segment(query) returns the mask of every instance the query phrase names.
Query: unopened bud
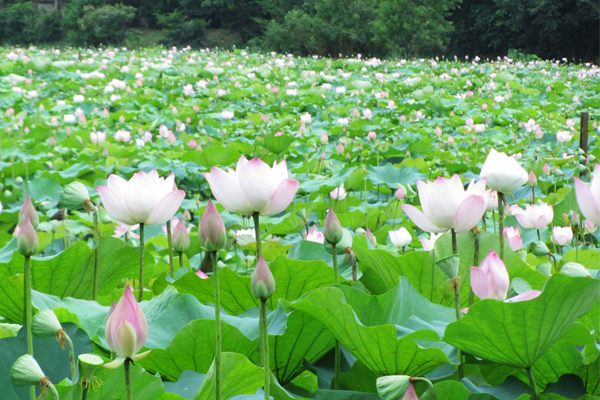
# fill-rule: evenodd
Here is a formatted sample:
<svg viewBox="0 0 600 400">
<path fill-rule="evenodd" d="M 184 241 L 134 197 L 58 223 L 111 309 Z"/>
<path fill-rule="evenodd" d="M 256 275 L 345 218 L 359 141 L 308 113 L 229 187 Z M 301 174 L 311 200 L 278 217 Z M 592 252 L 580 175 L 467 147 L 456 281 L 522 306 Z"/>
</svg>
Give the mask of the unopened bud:
<svg viewBox="0 0 600 400">
<path fill-rule="evenodd" d="M 261 299 L 266 299 L 270 298 L 274 294 L 276 286 L 275 281 L 273 275 L 270 270 L 262 255 L 261 255 L 258 262 L 256 267 L 251 276 L 251 288 L 253 293 L 256 298 Z"/>
</svg>

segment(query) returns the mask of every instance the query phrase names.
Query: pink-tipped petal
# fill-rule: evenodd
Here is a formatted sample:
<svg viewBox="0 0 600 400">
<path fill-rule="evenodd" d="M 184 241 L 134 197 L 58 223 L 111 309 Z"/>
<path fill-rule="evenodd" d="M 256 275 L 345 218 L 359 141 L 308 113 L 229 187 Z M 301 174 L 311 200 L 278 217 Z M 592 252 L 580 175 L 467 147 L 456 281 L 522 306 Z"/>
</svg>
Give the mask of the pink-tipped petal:
<svg viewBox="0 0 600 400">
<path fill-rule="evenodd" d="M 99 195 L 101 199 L 103 205 L 110 217 L 117 221 L 130 225 L 137 223 L 131 219 L 128 214 L 124 206 L 116 193 L 111 189 L 107 187 L 98 186 L 96 188 Z"/>
<path fill-rule="evenodd" d="M 581 211 L 584 216 L 595 224 L 600 226 L 600 205 L 594 197 L 590 188 L 584 182 L 577 178 L 575 178 L 575 189 L 577 202 Z M 596 167 L 595 180 L 600 181 L 600 168 Z M 600 201 L 600 195 L 598 200 Z"/>
<path fill-rule="evenodd" d="M 510 302 L 510 303 L 514 302 L 518 302 L 525 301 L 533 299 L 537 297 L 541 294 L 541 291 L 537 290 L 530 290 L 523 293 L 506 300 L 504 301 L 506 302 Z"/>
<path fill-rule="evenodd" d="M 244 193 L 239 185 L 239 180 L 236 172 L 232 171 L 227 173 L 220 169 L 212 166 L 210 173 L 203 173 L 208 182 L 212 192 L 215 197 L 223 207 L 232 212 L 238 212 L 244 215 L 250 215 L 253 211 Z"/>
<path fill-rule="evenodd" d="M 113 174 L 111 174 L 107 180 L 107 187 L 112 190 L 118 195 L 116 196 L 121 196 L 125 195 L 125 189 L 127 185 L 127 180 L 117 175 Z"/>
<path fill-rule="evenodd" d="M 299 181 L 292 179 L 286 179 L 280 183 L 272 197 L 268 205 L 261 211 L 261 215 L 269 216 L 277 214 L 281 212 L 286 209 L 293 200 L 299 186 Z"/>
<path fill-rule="evenodd" d="M 280 182 L 276 181 L 274 174 L 268 164 L 256 157 L 244 165 L 239 172 L 239 185 L 244 193 L 246 198 L 250 204 L 253 211 L 260 211 L 266 208 L 270 201 L 277 187 Z"/>
<path fill-rule="evenodd" d="M 103 364 L 103 367 L 110 369 L 115 369 L 119 368 L 124 362 L 125 360 L 126 359 L 122 357 L 118 357 L 113 361 L 109 363 L 105 364 Z"/>
<path fill-rule="evenodd" d="M 185 197 L 185 191 L 181 190 L 177 190 L 171 192 L 161 199 L 159 203 L 155 207 L 152 213 L 146 221 L 146 225 L 157 225 L 162 224 L 171 219 L 180 207 L 184 197 Z"/>
<path fill-rule="evenodd" d="M 480 268 L 476 267 L 471 267 L 471 287 L 474 293 L 481 299 L 485 299 L 490 298 L 488 282 L 488 277 L 485 271 Z"/>
<path fill-rule="evenodd" d="M 427 218 L 425 214 L 412 205 L 402 205 L 400 206 L 412 221 L 418 227 L 422 230 L 427 232 L 431 232 L 438 233 L 445 232 L 449 229 L 439 227 L 434 224 Z"/>
<path fill-rule="evenodd" d="M 530 229 L 535 229 L 535 227 L 530 221 L 526 214 L 520 212 L 515 214 L 511 207 L 511 211 L 516 218 L 519 223 L 523 228 Z"/>
<path fill-rule="evenodd" d="M 479 195 L 470 195 L 460 204 L 457 210 L 455 220 L 455 232 L 459 233 L 468 231 L 477 225 L 486 209 L 486 201 L 484 197 Z"/>
</svg>

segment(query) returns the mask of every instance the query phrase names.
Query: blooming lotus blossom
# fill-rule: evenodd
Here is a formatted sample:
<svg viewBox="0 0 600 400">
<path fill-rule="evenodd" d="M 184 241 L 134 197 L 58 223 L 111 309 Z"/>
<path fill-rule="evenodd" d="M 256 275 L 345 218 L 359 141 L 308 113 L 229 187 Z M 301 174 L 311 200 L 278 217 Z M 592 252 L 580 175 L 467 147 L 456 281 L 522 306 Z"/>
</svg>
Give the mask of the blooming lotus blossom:
<svg viewBox="0 0 600 400">
<path fill-rule="evenodd" d="M 514 205 L 510 208 L 511 214 L 515 216 L 522 227 L 528 229 L 541 229 L 548 225 L 552 220 L 554 216 L 552 206 L 545 203 L 538 205 L 526 205 L 525 211 L 516 205 Z"/>
<path fill-rule="evenodd" d="M 131 132 L 124 130 L 117 130 L 117 131 L 114 136 L 115 140 L 123 142 L 129 142 L 131 139 Z"/>
<path fill-rule="evenodd" d="M 479 221 L 485 211 L 486 203 L 484 196 L 486 182 L 484 178 L 477 182 L 471 181 L 466 192 L 459 176 L 455 174 L 451 179 L 439 177 L 433 182 L 417 180 L 417 185 L 419 197 L 423 212 L 411 205 L 402 205 L 401 207 L 413 222 L 421 229 L 425 231 L 438 233 L 453 229 L 457 232 L 466 232 L 473 228 Z"/>
<path fill-rule="evenodd" d="M 492 298 L 498 300 L 503 300 L 507 297 L 509 286 L 509 276 L 503 261 L 498 256 L 492 249 L 482 262 L 479 267 L 471 267 L 471 287 L 474 293 L 481 299 Z"/>
<path fill-rule="evenodd" d="M 332 199 L 338 200 L 342 200 L 347 197 L 347 193 L 345 190 L 343 182 L 339 187 L 330 192 L 330 195 Z"/>
<path fill-rule="evenodd" d="M 159 176 L 155 169 L 149 173 L 138 172 L 128 181 L 112 173 L 108 178 L 106 187 L 102 186 L 96 187 L 107 213 L 115 220 L 130 225 L 141 223 L 152 225 L 162 224 L 171 218 L 179 208 L 185 195 L 184 190 L 177 190 L 174 181 L 174 174 L 169 175 L 166 179 Z"/>
<path fill-rule="evenodd" d="M 306 123 L 307 124 L 312 122 L 312 116 L 308 113 L 306 113 L 301 115 L 300 120 L 302 123 Z"/>
<path fill-rule="evenodd" d="M 504 236 L 507 240 L 512 250 L 515 251 L 521 249 L 522 245 L 522 239 L 520 235 L 520 232 L 518 227 L 514 228 L 516 227 L 509 226 L 504 228 Z"/>
<path fill-rule="evenodd" d="M 118 238 L 124 235 L 125 234 L 130 234 L 128 235 L 135 239 L 139 239 L 140 237 L 139 235 L 132 232 L 132 231 L 137 229 L 139 228 L 139 224 L 132 225 L 128 225 L 121 222 L 117 222 L 117 224 L 114 229 L 114 232 L 113 237 Z"/>
<path fill-rule="evenodd" d="M 90 139 L 92 143 L 96 143 L 95 144 L 104 142 L 106 139 L 106 133 L 104 132 L 99 131 L 97 132 L 91 132 L 90 135 Z"/>
<path fill-rule="evenodd" d="M 148 338 L 148 328 L 146 319 L 132 292 L 131 288 L 128 284 L 123 295 L 117 304 L 113 304 L 108 314 L 106 322 L 105 334 L 106 340 L 111 349 L 118 355 L 118 359 L 104 366 L 110 368 L 118 368 L 128 358 L 137 361 L 144 359 L 151 351 L 151 350 L 138 354 Z"/>
<path fill-rule="evenodd" d="M 233 119 L 234 117 L 234 111 L 224 110 L 221 113 L 221 117 L 224 119 Z"/>
<path fill-rule="evenodd" d="M 494 211 L 498 209 L 498 196 L 497 191 L 496 191 L 492 189 L 489 189 L 485 192 L 484 197 L 486 200 L 486 210 L 491 211 L 489 210 Z"/>
<path fill-rule="evenodd" d="M 572 135 L 569 131 L 558 131 L 557 134 L 557 141 L 560 142 L 566 142 L 570 141 L 573 137 L 573 133 Z"/>
<path fill-rule="evenodd" d="M 555 245 L 563 246 L 568 244 L 572 242 L 573 236 L 573 232 L 571 226 L 563 227 L 555 226 L 552 233 L 551 238 L 552 243 L 557 244 Z"/>
<path fill-rule="evenodd" d="M 430 251 L 434 249 L 435 242 L 444 234 L 442 233 L 437 233 L 439 234 L 431 233 L 430 235 L 430 239 L 427 239 L 423 237 L 419 237 L 419 239 L 425 251 Z"/>
<path fill-rule="evenodd" d="M 309 241 L 323 244 L 325 240 L 324 235 L 323 233 L 319 231 L 315 224 L 313 225 L 311 229 L 308 233 L 305 240 Z"/>
<path fill-rule="evenodd" d="M 488 187 L 501 192 L 508 193 L 512 192 L 527 182 L 528 176 L 526 170 L 521 167 L 515 159 L 508 156 L 504 153 L 500 153 L 492 148 L 489 153 L 479 175 L 482 178 L 486 178 Z"/>
<path fill-rule="evenodd" d="M 216 199 L 229 211 L 249 215 L 258 212 L 262 215 L 267 216 L 275 215 L 285 210 L 294 198 L 299 185 L 298 180 L 288 178 L 287 164 L 285 160 L 280 163 L 274 162 L 272 169 L 268 164 L 257 158 L 249 161 L 243 155 L 238 161 L 236 169 L 230 169 L 226 172 L 216 167 L 211 167 L 211 172 L 204 174 Z"/>
<path fill-rule="evenodd" d="M 405 247 L 411 243 L 412 237 L 408 231 L 405 227 L 401 227 L 397 230 L 393 230 L 388 232 L 391 241 L 395 246 L 400 247 Z"/>
</svg>

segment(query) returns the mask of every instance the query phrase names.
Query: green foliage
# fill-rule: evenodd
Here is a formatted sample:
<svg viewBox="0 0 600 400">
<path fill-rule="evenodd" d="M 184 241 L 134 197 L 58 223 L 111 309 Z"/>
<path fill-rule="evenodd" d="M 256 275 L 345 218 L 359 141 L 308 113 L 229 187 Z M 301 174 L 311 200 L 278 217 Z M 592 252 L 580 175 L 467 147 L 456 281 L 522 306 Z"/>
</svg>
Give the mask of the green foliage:
<svg viewBox="0 0 600 400">
<path fill-rule="evenodd" d="M 84 13 L 82 17 L 78 19 L 78 25 L 80 32 L 79 41 L 80 43 L 96 45 L 104 43 L 120 44 L 124 42 L 126 33 L 125 28 L 133 21 L 135 14 L 135 8 L 121 4 L 117 4 L 116 6 L 106 5 L 99 8 L 89 5 L 84 7 Z"/>
<path fill-rule="evenodd" d="M 422 53 L 430 54 L 444 50 L 450 34 L 453 29 L 452 23 L 446 19 L 451 11 L 461 0 L 386 0 L 381 3 L 378 10 L 378 18 L 373 24 L 374 42 L 390 54 L 396 54 L 405 52 L 412 56 Z"/>
<path fill-rule="evenodd" d="M 36 32 L 35 27 L 37 14 L 31 2 L 17 3 L 5 9 L 0 10 L 0 39 L 5 42 L 10 44 L 25 43 L 33 43 L 36 39 Z"/>
<path fill-rule="evenodd" d="M 159 27 L 161 27 L 166 35 L 165 44 L 172 44 L 180 46 L 186 46 L 188 45 L 197 48 L 201 46 L 206 33 L 207 22 L 201 19 L 189 19 L 188 16 L 177 10 L 176 10 L 171 13 L 162 15 L 157 15 L 157 22 Z"/>
</svg>

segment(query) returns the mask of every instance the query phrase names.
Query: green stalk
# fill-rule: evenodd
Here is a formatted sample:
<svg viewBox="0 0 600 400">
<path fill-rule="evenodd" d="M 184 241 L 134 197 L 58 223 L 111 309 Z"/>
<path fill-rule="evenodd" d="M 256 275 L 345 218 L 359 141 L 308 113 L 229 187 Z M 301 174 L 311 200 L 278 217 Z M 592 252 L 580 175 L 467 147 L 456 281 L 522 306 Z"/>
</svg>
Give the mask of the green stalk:
<svg viewBox="0 0 600 400">
<path fill-rule="evenodd" d="M 92 205 L 93 220 L 94 228 L 95 250 L 94 276 L 93 283 L 93 300 L 97 301 L 98 288 L 99 272 L 100 245 L 99 229 L 98 228 L 98 213 L 95 207 Z"/>
<path fill-rule="evenodd" d="M 474 247 L 475 245 L 474 254 L 474 266 L 479 266 L 479 239 L 477 230 L 474 230 Z M 471 286 L 470 291 L 468 306 L 469 308 L 473 303 L 474 297 L 474 293 Z"/>
<path fill-rule="evenodd" d="M 215 365 L 216 387 L 216 400 L 220 400 L 222 391 L 221 386 L 221 350 L 222 344 L 220 314 L 220 290 L 218 272 L 217 251 L 212 251 L 211 255 L 213 263 L 213 272 L 215 288 L 215 344 Z"/>
<path fill-rule="evenodd" d="M 140 223 L 140 257 L 140 261 L 139 294 L 139 300 L 137 301 L 141 302 L 143 298 L 143 290 L 144 286 L 143 282 L 144 272 L 144 223 Z M 126 364 L 127 366 L 127 361 Z"/>
<path fill-rule="evenodd" d="M 179 262 L 180 269 L 181 268 L 185 268 L 183 259 L 183 255 L 182 252 L 178 252 Z"/>
<path fill-rule="evenodd" d="M 24 324 L 26 325 L 27 345 L 28 354 L 33 355 L 32 328 L 32 307 L 31 300 L 32 296 L 31 279 L 30 256 L 25 256 L 24 267 Z M 30 385 L 30 399 L 35 400 L 35 387 Z"/>
<path fill-rule="evenodd" d="M 256 252 L 256 256 L 257 262 L 260 257 L 262 253 L 261 250 L 260 228 L 259 221 L 259 216 L 260 216 L 259 212 L 254 212 L 252 216 L 253 216 L 254 226 L 255 227 L 256 245 L 257 250 Z"/>
<path fill-rule="evenodd" d="M 527 368 L 526 368 L 530 383 L 530 386 L 532 390 L 532 400 L 539 400 L 539 395 L 531 367 Z"/>
<path fill-rule="evenodd" d="M 89 384 L 85 384 L 87 385 L 82 385 L 83 389 L 82 394 L 82 400 L 87 400 L 87 398 L 89 390 Z"/>
<path fill-rule="evenodd" d="M 268 327 L 267 320 L 266 303 L 266 299 L 261 297 L 260 302 L 259 327 L 262 345 L 262 349 L 261 350 L 264 368 L 264 386 L 265 400 L 270 400 L 270 379 L 269 356 Z"/>
<path fill-rule="evenodd" d="M 172 239 L 171 226 L 171 222 L 169 219 L 166 223 L 167 232 L 168 238 L 168 248 L 169 260 L 170 274 L 171 278 L 174 278 L 174 267 L 173 256 Z"/>
<path fill-rule="evenodd" d="M 499 253 L 500 259 L 504 261 L 504 236 L 503 232 L 504 204 L 505 199 L 504 197 L 504 193 L 498 191 L 498 201 L 499 223 Z"/>
<path fill-rule="evenodd" d="M 339 390 L 340 371 L 341 363 L 341 355 L 340 342 L 336 338 L 335 343 L 335 348 L 334 352 L 335 356 L 335 365 L 333 385 L 333 390 Z M 339 270 L 338 265 L 336 243 L 332 243 L 332 250 L 335 284 L 339 286 Z"/>
<path fill-rule="evenodd" d="M 59 400 L 59 395 L 55 386 L 49 381 L 48 380 L 46 384 L 48 388 L 49 388 L 53 395 L 55 400 Z M 34 390 L 36 389 L 32 386 L 30 387 L 34 388 Z"/>
<path fill-rule="evenodd" d="M 430 392 L 430 399 L 435 400 L 436 398 L 433 384 L 429 379 L 422 377 L 411 377 L 410 380 L 411 383 L 422 382 L 426 383 Z"/>
<path fill-rule="evenodd" d="M 460 278 L 458 276 L 452 279 L 452 285 L 454 290 L 455 296 L 455 310 L 457 321 L 461 318 L 460 299 Z M 457 356 L 459 363 L 458 368 L 459 380 L 464 377 L 464 372 L 462 362 L 462 351 L 459 349 L 457 349 Z M 451 229 L 452 246 L 453 250 L 453 254 L 458 254 L 457 249 L 457 242 L 455 230 Z"/>
<path fill-rule="evenodd" d="M 131 381 L 130 366 L 131 360 L 130 358 L 126 358 L 124 365 L 125 373 L 125 383 L 127 396 L 127 400 L 132 400 L 132 388 Z"/>
<path fill-rule="evenodd" d="M 64 337 L 67 344 L 69 355 L 70 366 L 71 374 L 71 379 L 73 383 L 75 383 L 76 363 L 74 351 L 74 347 L 73 343 L 71 339 L 66 332 L 63 331 Z"/>
</svg>

